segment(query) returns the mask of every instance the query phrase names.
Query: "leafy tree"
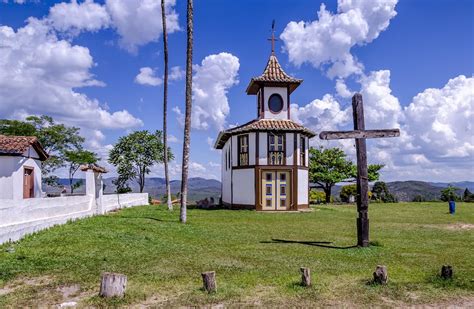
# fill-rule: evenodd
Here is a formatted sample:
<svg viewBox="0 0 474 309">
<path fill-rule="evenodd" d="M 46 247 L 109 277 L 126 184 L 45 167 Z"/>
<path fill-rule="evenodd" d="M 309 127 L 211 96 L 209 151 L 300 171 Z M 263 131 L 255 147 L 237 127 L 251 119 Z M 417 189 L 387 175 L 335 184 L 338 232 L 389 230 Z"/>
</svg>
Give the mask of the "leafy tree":
<svg viewBox="0 0 474 309">
<path fill-rule="evenodd" d="M 468 188 L 466 188 L 463 194 L 463 201 L 466 202 L 474 202 L 474 194 L 471 193 Z"/>
<path fill-rule="evenodd" d="M 164 149 L 168 149 L 167 142 L 167 110 L 168 88 L 168 47 L 167 34 L 166 19 L 165 4 L 165 0 L 161 0 L 162 22 L 163 35 L 164 53 L 164 76 L 163 89 L 164 93 L 163 98 L 163 141 Z M 169 210 L 172 210 L 173 208 L 171 196 L 170 183 L 168 167 L 168 152 L 164 150 L 164 168 L 165 174 L 166 190 L 167 206 Z"/>
<path fill-rule="evenodd" d="M 111 182 L 116 186 L 116 193 L 120 194 L 133 192 L 132 191 L 132 190 L 128 185 L 128 181 L 129 180 L 125 179 L 119 175 L 119 177 Z"/>
<path fill-rule="evenodd" d="M 390 193 L 387 186 L 385 182 L 380 181 L 376 181 L 378 182 L 375 182 L 372 188 L 372 198 L 378 201 L 381 201 L 385 203 L 394 203 L 398 201 L 398 200 L 394 195 Z"/>
<path fill-rule="evenodd" d="M 339 182 L 348 182 L 355 181 L 357 174 L 357 168 L 351 161 L 346 159 L 346 155 L 342 149 L 338 148 L 316 148 L 310 147 L 309 174 L 309 178 L 310 182 L 315 183 L 317 188 L 323 189 L 326 194 L 326 203 L 330 202 L 332 187 Z M 376 181 L 379 177 L 379 172 L 383 165 L 368 165 L 368 177 L 369 181 Z"/>
<path fill-rule="evenodd" d="M 460 190 L 460 189 L 451 185 L 448 185 L 448 187 L 441 190 L 441 200 L 444 201 L 457 201 L 461 198 L 456 194 L 456 191 Z"/>
<path fill-rule="evenodd" d="M 187 219 L 187 202 L 188 180 L 188 171 L 190 147 L 190 134 L 191 124 L 192 102 L 192 74 L 193 42 L 193 0 L 187 0 L 187 41 L 186 64 L 186 76 L 185 99 L 185 113 L 184 136 L 183 146 L 182 165 L 181 193 L 180 200 L 180 223 L 186 223 Z"/>
<path fill-rule="evenodd" d="M 139 186 L 140 192 L 142 192 L 145 185 L 145 176 L 150 173 L 150 168 L 155 164 L 162 163 L 163 159 L 164 147 L 162 141 L 162 131 L 157 131 L 152 134 L 146 130 L 134 132 L 126 136 L 121 137 L 118 142 L 109 153 L 109 162 L 117 167 L 117 171 L 121 185 L 125 184 L 130 180 L 135 179 Z M 168 149 L 168 158 L 174 159 L 170 149 Z"/>
<path fill-rule="evenodd" d="M 417 195 L 413 198 L 413 202 L 425 202 L 426 200 L 427 199 L 423 196 L 418 194 L 419 195 Z"/>
<path fill-rule="evenodd" d="M 95 153 L 90 151 L 84 150 L 81 148 L 74 150 L 65 150 L 64 155 L 65 160 L 69 166 L 68 169 L 68 173 L 71 195 L 74 190 L 82 185 L 82 181 L 79 181 L 73 184 L 74 176 L 77 171 L 82 164 L 91 164 L 96 163 L 99 159 Z"/>
<path fill-rule="evenodd" d="M 11 120 L 4 119 L 0 120 L 0 134 L 9 135 L 32 136 L 36 136 L 46 151 L 50 156 L 48 160 L 44 162 L 42 170 L 43 174 L 47 175 L 56 169 L 65 165 L 65 152 L 75 149 L 81 146 L 85 139 L 79 135 L 79 128 L 75 127 L 70 127 L 55 122 L 51 116 L 41 115 L 43 116 L 28 116 L 25 121 Z"/>
<path fill-rule="evenodd" d="M 347 185 L 342 187 L 340 194 L 340 197 L 343 202 L 349 202 L 350 200 L 350 196 L 352 196 L 356 197 L 357 195 L 357 185 L 353 184 L 351 185 Z"/>
</svg>

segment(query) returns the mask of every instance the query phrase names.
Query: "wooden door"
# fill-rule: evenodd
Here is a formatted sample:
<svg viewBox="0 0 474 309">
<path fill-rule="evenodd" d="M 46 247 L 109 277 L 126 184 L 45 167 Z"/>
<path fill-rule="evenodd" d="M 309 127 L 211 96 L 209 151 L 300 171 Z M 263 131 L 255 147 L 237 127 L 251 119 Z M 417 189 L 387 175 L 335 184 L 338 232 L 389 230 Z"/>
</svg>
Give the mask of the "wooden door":
<svg viewBox="0 0 474 309">
<path fill-rule="evenodd" d="M 23 196 L 25 199 L 28 198 L 33 198 L 34 196 L 34 169 L 30 167 L 24 167 L 23 186 Z"/>
<path fill-rule="evenodd" d="M 262 171 L 262 196 L 261 200 L 262 206 L 262 210 L 287 210 L 290 208 L 291 200 L 290 190 L 291 186 L 290 171 Z"/>
<path fill-rule="evenodd" d="M 276 210 L 285 210 L 289 209 L 291 201 L 290 191 L 290 173 L 287 171 L 280 171 L 276 172 L 276 176 L 277 174 L 276 181 Z"/>
</svg>

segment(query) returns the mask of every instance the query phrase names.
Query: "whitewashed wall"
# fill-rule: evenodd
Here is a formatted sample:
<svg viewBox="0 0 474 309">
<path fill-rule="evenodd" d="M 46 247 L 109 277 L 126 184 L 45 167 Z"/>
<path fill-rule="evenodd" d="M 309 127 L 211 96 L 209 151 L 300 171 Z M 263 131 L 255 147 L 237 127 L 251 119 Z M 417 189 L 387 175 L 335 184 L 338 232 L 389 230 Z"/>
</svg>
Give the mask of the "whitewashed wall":
<svg viewBox="0 0 474 309">
<path fill-rule="evenodd" d="M 10 240 L 15 241 L 28 234 L 59 224 L 63 224 L 70 220 L 91 216 L 99 213 L 99 206 L 96 202 L 96 197 L 89 195 L 83 196 L 74 196 L 50 198 L 42 198 L 15 200 L 9 199 L 0 199 L 0 244 Z M 144 205 L 148 204 L 148 193 L 129 193 L 131 194 L 109 195 L 102 196 L 103 207 L 106 212 L 121 208 Z"/>
<path fill-rule="evenodd" d="M 286 165 L 293 165 L 294 163 L 293 158 L 294 160 L 294 133 L 286 133 Z"/>
<path fill-rule="evenodd" d="M 238 169 L 233 171 L 233 204 L 255 205 L 255 182 L 254 178 L 255 170 L 253 169 Z"/>
<path fill-rule="evenodd" d="M 308 204 L 308 193 L 309 189 L 308 176 L 308 170 L 300 170 L 299 168 L 298 173 L 298 203 L 299 205 L 304 204 Z"/>
<path fill-rule="evenodd" d="M 271 119 L 288 119 L 287 104 L 287 88 L 281 87 L 265 87 L 264 94 L 264 118 Z M 282 97 L 283 101 L 283 109 L 277 114 L 273 113 L 269 110 L 268 101 L 271 95 L 276 93 L 280 95 Z"/>
<path fill-rule="evenodd" d="M 267 165 L 268 161 L 267 156 L 267 152 L 268 148 L 267 144 L 268 140 L 267 133 L 265 132 L 260 132 L 259 135 L 259 165 Z"/>
<path fill-rule="evenodd" d="M 221 167 L 222 175 L 221 179 L 222 183 L 222 201 L 225 203 L 231 203 L 231 167 L 227 165 L 229 163 L 226 163 L 226 159 L 228 162 L 228 157 L 230 154 L 230 138 L 225 144 L 222 150 L 222 156 Z"/>
<path fill-rule="evenodd" d="M 41 197 L 42 193 L 41 168 L 41 162 L 38 158 L 37 154 L 31 146 L 30 149 L 25 152 L 24 156 L 0 156 L 0 199 L 23 199 L 23 179 L 24 173 L 23 169 L 25 166 L 34 168 L 34 197 Z"/>
</svg>

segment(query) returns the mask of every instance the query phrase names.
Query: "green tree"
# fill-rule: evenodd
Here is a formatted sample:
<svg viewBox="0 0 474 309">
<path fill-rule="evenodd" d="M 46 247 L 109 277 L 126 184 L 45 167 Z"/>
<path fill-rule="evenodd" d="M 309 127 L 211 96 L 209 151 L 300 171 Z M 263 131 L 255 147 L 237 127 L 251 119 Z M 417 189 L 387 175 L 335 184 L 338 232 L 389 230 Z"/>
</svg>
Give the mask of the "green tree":
<svg viewBox="0 0 474 309">
<path fill-rule="evenodd" d="M 352 185 L 347 185 L 342 187 L 340 194 L 341 201 L 345 202 L 349 202 L 350 200 L 350 196 L 352 196 L 356 197 L 357 195 L 357 185 L 355 184 L 350 184 Z"/>
<path fill-rule="evenodd" d="M 311 147 L 309 153 L 309 181 L 316 184 L 316 188 L 323 189 L 326 194 L 326 203 L 330 203 L 331 194 L 333 186 L 340 182 L 350 182 L 354 181 L 357 175 L 357 168 L 350 160 L 346 159 L 346 155 L 342 149 L 338 148 L 315 148 Z M 368 165 L 368 175 L 369 181 L 374 181 L 379 179 L 379 172 L 383 165 Z"/>
<path fill-rule="evenodd" d="M 381 201 L 385 203 L 393 203 L 398 201 L 398 200 L 394 195 L 390 193 L 387 186 L 385 182 L 381 181 L 376 181 L 378 182 L 375 182 L 372 188 L 372 197 L 374 200 Z"/>
<path fill-rule="evenodd" d="M 441 200 L 444 201 L 457 201 L 461 198 L 456 194 L 456 191 L 460 190 L 459 188 L 455 187 L 450 184 L 448 187 L 441 190 Z"/>
<path fill-rule="evenodd" d="M 125 184 L 130 180 L 135 179 L 139 186 L 140 192 L 142 192 L 145 185 L 145 176 L 150 173 L 150 168 L 155 164 L 163 163 L 164 146 L 162 142 L 162 131 L 156 131 L 152 134 L 146 130 L 134 132 L 126 136 L 120 137 L 118 142 L 109 153 L 109 162 L 117 167 L 117 171 L 121 184 Z M 168 147 L 168 157 L 173 160 L 173 155 Z"/>
<path fill-rule="evenodd" d="M 474 194 L 471 193 L 468 188 L 465 188 L 463 195 L 463 201 L 468 202 L 474 202 Z"/>
<path fill-rule="evenodd" d="M 99 159 L 95 153 L 90 151 L 84 150 L 81 148 L 73 150 L 67 150 L 64 152 L 64 156 L 66 163 L 68 166 L 68 173 L 70 189 L 71 194 L 73 193 L 74 189 L 78 188 L 82 183 L 82 181 L 79 181 L 73 184 L 74 176 L 77 171 L 82 164 L 92 164 L 96 163 Z"/>
<path fill-rule="evenodd" d="M 41 115 L 43 116 L 29 116 L 23 121 L 3 119 L 0 120 L 0 134 L 9 135 L 32 136 L 36 136 L 43 147 L 50 156 L 48 160 L 44 162 L 42 170 L 44 175 L 48 175 L 56 169 L 65 166 L 65 152 L 79 148 L 85 140 L 79 133 L 80 128 L 74 127 L 70 127 L 55 122 L 51 116 Z"/>
</svg>

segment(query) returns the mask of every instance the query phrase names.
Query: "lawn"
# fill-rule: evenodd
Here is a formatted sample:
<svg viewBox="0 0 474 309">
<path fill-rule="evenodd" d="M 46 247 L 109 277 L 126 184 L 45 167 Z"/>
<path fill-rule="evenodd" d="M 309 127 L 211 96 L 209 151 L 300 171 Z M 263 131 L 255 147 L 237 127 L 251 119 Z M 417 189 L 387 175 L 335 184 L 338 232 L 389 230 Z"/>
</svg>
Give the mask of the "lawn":
<svg viewBox="0 0 474 309">
<path fill-rule="evenodd" d="M 164 207 L 146 206 L 123 210 L 116 213 L 79 220 L 29 236 L 18 242 L 0 246 L 0 307 L 11 306 L 53 305 L 73 300 L 84 306 L 147 305 L 171 306 L 221 304 L 225 305 L 302 306 L 328 305 L 349 306 L 381 305 L 396 306 L 414 304 L 474 306 L 474 204 L 459 203 L 456 215 L 448 215 L 446 203 L 401 203 L 397 204 L 370 204 L 371 248 L 355 248 L 355 222 L 356 212 L 354 206 L 319 206 L 307 213 L 260 213 L 253 211 L 203 210 L 188 210 L 188 224 L 182 225 L 177 220 L 180 211 L 168 212 Z M 97 297 L 100 274 L 105 271 L 118 272 L 129 276 L 126 298 L 108 300 Z M 202 283 L 200 273 L 209 270 L 216 270 L 218 293 L 209 295 L 201 290 Z M 376 286 L 368 283 L 377 264 L 387 265 L 389 274 L 389 283 L 385 286 Z M 308 289 L 299 285 L 301 265 L 311 268 L 314 285 Z M 445 282 L 437 277 L 442 264 L 454 265 L 455 278 Z"/>
</svg>

